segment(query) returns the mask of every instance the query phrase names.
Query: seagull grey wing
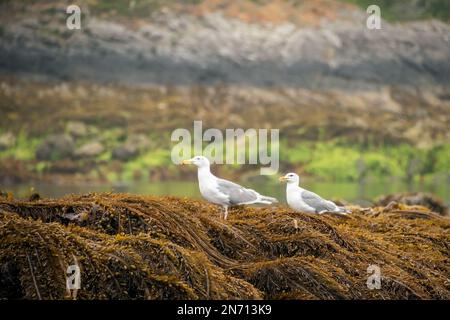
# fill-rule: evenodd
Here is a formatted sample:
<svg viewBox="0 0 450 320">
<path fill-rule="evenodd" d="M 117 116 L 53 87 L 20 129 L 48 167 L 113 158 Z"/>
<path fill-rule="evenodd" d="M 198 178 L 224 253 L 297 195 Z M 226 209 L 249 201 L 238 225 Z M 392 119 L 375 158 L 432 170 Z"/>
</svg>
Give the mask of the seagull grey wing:
<svg viewBox="0 0 450 320">
<path fill-rule="evenodd" d="M 323 199 L 315 193 L 308 191 L 304 190 L 306 191 L 302 191 L 301 196 L 304 202 L 309 206 L 315 209 L 316 212 L 329 211 L 333 211 L 335 208 L 332 203 L 328 201 Z"/>
<path fill-rule="evenodd" d="M 256 192 L 250 189 L 247 189 L 239 185 L 229 181 L 221 179 L 218 179 L 218 185 L 219 191 L 225 194 L 229 197 L 230 204 L 234 205 L 250 203 L 257 200 L 258 196 Z"/>
</svg>

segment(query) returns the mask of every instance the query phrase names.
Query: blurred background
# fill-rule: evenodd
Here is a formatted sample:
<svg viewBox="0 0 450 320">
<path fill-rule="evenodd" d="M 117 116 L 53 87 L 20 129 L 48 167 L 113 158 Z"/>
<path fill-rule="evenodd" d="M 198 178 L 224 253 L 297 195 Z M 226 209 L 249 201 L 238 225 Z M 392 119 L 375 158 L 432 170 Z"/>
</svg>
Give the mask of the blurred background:
<svg viewBox="0 0 450 320">
<path fill-rule="evenodd" d="M 366 204 L 385 194 L 410 191 L 426 191 L 437 195 L 450 204 L 450 0 L 430 0 L 379 1 L 373 0 L 186 0 L 154 0 L 16 1 L 0 0 L 0 191 L 27 198 L 33 191 L 51 197 L 95 191 L 121 191 L 143 194 L 199 196 L 194 168 L 175 166 L 171 161 L 171 132 L 178 127 L 192 130 L 194 120 L 203 120 L 203 128 L 280 129 L 280 173 L 298 171 L 305 186 L 326 197 Z M 284 187 L 278 184 L 275 176 L 262 177 L 256 165 L 231 166 L 219 165 L 213 169 L 216 174 L 238 181 L 284 201 Z M 380 5 L 383 20 L 381 30 L 368 30 L 366 8 L 371 4 Z M 66 9 L 71 3 L 81 7 L 81 30 L 68 30 Z"/>
</svg>

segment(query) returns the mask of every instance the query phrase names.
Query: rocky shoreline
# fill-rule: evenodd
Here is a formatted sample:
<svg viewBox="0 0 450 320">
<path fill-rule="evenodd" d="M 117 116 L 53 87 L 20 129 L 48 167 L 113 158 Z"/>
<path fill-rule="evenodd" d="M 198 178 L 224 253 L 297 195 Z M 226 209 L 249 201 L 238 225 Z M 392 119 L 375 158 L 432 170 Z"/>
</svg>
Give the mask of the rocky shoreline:
<svg viewBox="0 0 450 320">
<path fill-rule="evenodd" d="M 80 30 L 71 31 L 66 28 L 64 7 L 57 5 L 52 10 L 17 15 L 12 21 L 2 24 L 2 35 L 0 39 L 0 73 L 69 80 L 80 80 L 138 85 L 205 85 L 224 84 L 266 87 L 276 86 L 348 90 L 377 88 L 382 85 L 430 86 L 450 84 L 450 26 L 444 22 L 432 21 L 392 24 L 383 21 L 382 30 L 368 30 L 365 23 L 366 13 L 356 9 L 344 19 L 318 19 L 316 26 L 300 25 L 289 21 L 274 23 L 244 21 L 216 12 L 207 12 L 202 15 L 174 12 L 166 9 L 155 12 L 152 16 L 133 25 L 114 18 L 106 20 L 93 15 L 87 15 Z"/>
</svg>

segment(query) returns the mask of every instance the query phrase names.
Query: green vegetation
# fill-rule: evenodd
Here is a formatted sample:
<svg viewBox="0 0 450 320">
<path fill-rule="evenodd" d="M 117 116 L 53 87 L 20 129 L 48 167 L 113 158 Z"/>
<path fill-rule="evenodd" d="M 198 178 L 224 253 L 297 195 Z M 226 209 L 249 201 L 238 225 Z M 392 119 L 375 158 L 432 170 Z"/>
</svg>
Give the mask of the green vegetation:
<svg viewBox="0 0 450 320">
<path fill-rule="evenodd" d="M 129 180 L 138 179 L 148 180 L 149 176 L 149 170 L 153 168 L 157 168 L 166 167 L 171 164 L 170 150 L 162 150 L 158 149 L 156 150 L 149 151 L 128 162 L 124 165 L 124 169 L 122 174 L 121 179 L 125 180 Z"/>
<path fill-rule="evenodd" d="M 31 138 L 27 135 L 25 131 L 22 130 L 17 136 L 17 138 L 13 146 L 2 151 L 0 149 L 0 159 L 5 158 L 13 158 L 17 160 L 30 160 L 34 159 L 37 147 L 42 140 L 43 139 L 37 138 Z"/>
<path fill-rule="evenodd" d="M 425 149 L 420 149 L 407 144 L 393 145 L 381 147 L 365 147 L 329 141 L 331 142 L 317 142 L 303 143 L 293 147 L 281 147 L 281 161 L 286 164 L 299 166 L 307 173 L 323 179 L 332 179 L 336 181 L 356 181 L 368 176 L 376 178 L 397 177 L 408 179 L 413 179 L 420 176 L 428 176 L 450 172 L 450 145 L 443 145 Z"/>
<path fill-rule="evenodd" d="M 390 177 L 396 177 L 411 181 L 420 177 L 429 177 L 450 173 L 450 144 L 438 145 L 424 150 L 407 144 L 379 146 L 363 146 L 342 141 L 308 142 L 299 142 L 295 145 L 291 145 L 285 140 L 280 142 L 280 170 L 283 171 L 288 168 L 310 175 L 325 181 L 359 181 L 368 177 L 378 179 Z M 112 150 L 122 143 L 125 138 L 113 129 L 102 132 L 100 139 L 106 147 L 105 151 L 91 159 L 93 178 L 98 177 L 99 169 L 109 181 L 126 180 L 148 180 L 151 171 L 163 171 L 172 176 L 179 177 L 179 169 L 172 164 L 171 157 L 171 145 L 164 146 L 163 142 L 157 143 L 158 147 L 151 147 L 127 160 L 118 160 L 113 158 Z M 35 161 L 35 151 L 44 138 L 30 138 L 22 131 L 18 135 L 14 145 L 0 152 L 0 159 L 10 158 L 32 164 L 33 171 L 38 174 L 44 174 L 50 170 L 53 163 L 62 158 L 56 158 L 49 161 Z M 86 159 L 71 159 L 81 170 L 85 165 Z M 235 165 L 233 170 L 240 170 L 239 166 Z M 122 163 L 119 166 L 113 164 Z M 78 141 L 77 145 L 83 144 Z"/>
</svg>

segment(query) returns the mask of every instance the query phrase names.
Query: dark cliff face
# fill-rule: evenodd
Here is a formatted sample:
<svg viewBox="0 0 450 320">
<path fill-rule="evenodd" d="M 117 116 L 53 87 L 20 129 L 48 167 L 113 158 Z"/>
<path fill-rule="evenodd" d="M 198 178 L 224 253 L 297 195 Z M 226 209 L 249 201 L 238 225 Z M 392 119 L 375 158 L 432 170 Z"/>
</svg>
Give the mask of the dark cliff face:
<svg viewBox="0 0 450 320">
<path fill-rule="evenodd" d="M 448 85 L 450 81 L 450 25 L 441 22 L 428 21 L 394 25 L 383 22 L 381 30 L 370 30 L 366 29 L 366 13 L 358 12 L 346 21 L 331 21 L 321 20 L 317 26 L 302 26 L 289 22 L 282 22 L 275 24 L 245 22 L 213 11 L 198 17 L 187 13 L 178 14 L 165 10 L 154 13 L 151 18 L 135 26 L 131 26 L 120 20 L 83 16 L 81 31 L 66 29 L 64 10 L 36 15 L 24 15 L 3 23 L 0 44 L 0 72 L 4 74 L 31 75 L 68 80 L 87 80 L 128 84 L 210 85 L 219 83 L 258 86 L 298 86 L 308 88 L 364 89 L 387 85 L 410 85 L 419 86 Z"/>
</svg>

